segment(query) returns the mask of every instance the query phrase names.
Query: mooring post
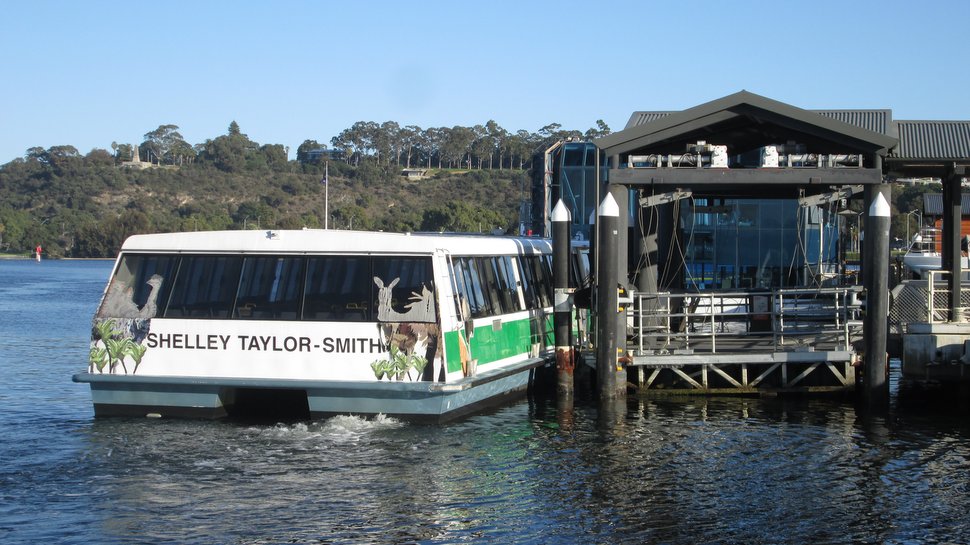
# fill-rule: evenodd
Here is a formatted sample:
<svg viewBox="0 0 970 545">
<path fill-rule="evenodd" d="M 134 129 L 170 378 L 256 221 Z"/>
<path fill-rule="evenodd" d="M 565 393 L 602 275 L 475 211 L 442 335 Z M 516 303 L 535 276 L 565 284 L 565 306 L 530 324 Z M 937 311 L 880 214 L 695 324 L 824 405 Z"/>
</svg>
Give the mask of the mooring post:
<svg viewBox="0 0 970 545">
<path fill-rule="evenodd" d="M 865 190 L 865 200 L 867 207 L 864 261 L 864 279 L 866 295 L 866 312 L 863 324 L 863 331 L 865 344 L 863 385 L 865 398 L 869 406 L 873 407 L 888 402 L 889 387 L 887 345 L 889 302 L 889 280 L 888 276 L 889 252 L 890 206 L 891 188 L 889 184 L 869 185 Z"/>
<path fill-rule="evenodd" d="M 596 273 L 596 345 L 597 390 L 601 400 L 613 399 L 625 393 L 625 381 L 619 384 L 618 377 L 619 362 L 617 357 L 618 341 L 617 333 L 618 317 L 618 279 L 619 208 L 612 194 L 607 191 L 597 210 L 597 218 L 599 237 L 597 245 L 598 259 L 598 267 Z"/>
<path fill-rule="evenodd" d="M 574 394 L 574 352 L 571 336 L 572 308 L 569 281 L 570 255 L 570 227 L 571 215 L 561 198 L 555 206 L 551 215 L 552 227 L 554 305 L 554 330 L 556 351 L 557 393 L 559 397 L 568 397 Z"/>
</svg>

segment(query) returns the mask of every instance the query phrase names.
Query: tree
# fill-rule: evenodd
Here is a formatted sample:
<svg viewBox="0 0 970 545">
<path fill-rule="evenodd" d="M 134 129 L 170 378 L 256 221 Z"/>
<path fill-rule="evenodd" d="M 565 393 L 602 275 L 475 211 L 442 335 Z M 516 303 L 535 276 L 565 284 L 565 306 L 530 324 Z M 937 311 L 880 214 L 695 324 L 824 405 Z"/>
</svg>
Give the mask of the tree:
<svg viewBox="0 0 970 545">
<path fill-rule="evenodd" d="M 46 151 L 44 148 L 37 146 L 26 149 L 25 158 L 29 161 L 39 161 L 46 162 Z"/>
<path fill-rule="evenodd" d="M 475 133 L 472 128 L 456 126 L 447 130 L 442 146 L 442 154 L 448 159 L 451 166 L 461 168 L 463 160 L 467 154 L 470 154 L 470 148 L 475 139 Z"/>
<path fill-rule="evenodd" d="M 485 126 L 488 136 L 491 140 L 493 153 L 497 151 L 499 156 L 499 169 L 503 169 L 503 159 L 506 143 L 509 137 L 509 132 L 500 126 L 493 120 L 489 120 Z M 490 157 L 490 168 L 493 168 Z"/>
<path fill-rule="evenodd" d="M 326 149 L 327 146 L 319 143 L 315 140 L 306 139 L 298 148 L 296 155 L 296 160 L 301 163 L 307 163 L 309 160 L 308 154 L 312 151 L 320 149 Z"/>
<path fill-rule="evenodd" d="M 484 126 L 476 125 L 472 130 L 476 139 L 471 144 L 471 150 L 478 159 L 478 166 L 481 170 L 484 158 L 488 156 L 490 162 L 493 150 L 493 144 Z"/>
<path fill-rule="evenodd" d="M 265 160 L 266 164 L 272 168 L 279 169 L 287 164 L 288 161 L 286 152 L 283 146 L 279 144 L 266 144 L 261 147 L 260 151 Z"/>
<path fill-rule="evenodd" d="M 91 166 L 112 166 L 114 163 L 114 159 L 112 154 L 106 150 L 99 148 L 94 148 L 84 157 L 84 161 Z"/>
<path fill-rule="evenodd" d="M 246 135 L 241 132 L 237 123 L 233 121 L 229 127 L 229 133 L 211 140 L 207 140 L 203 146 L 203 151 L 200 155 L 205 159 L 212 162 L 218 168 L 226 172 L 238 172 L 244 170 L 248 160 L 259 151 L 259 144 L 250 140 Z M 256 163 L 265 163 L 260 156 Z"/>
<path fill-rule="evenodd" d="M 186 142 L 178 131 L 178 125 L 166 124 L 144 135 L 145 140 L 140 148 L 148 154 L 149 161 L 152 154 L 158 163 L 181 164 L 192 153 L 191 146 Z"/>
<path fill-rule="evenodd" d="M 906 236 L 907 232 L 911 235 L 919 232 L 919 226 L 915 225 L 923 211 L 923 194 L 928 193 L 939 193 L 942 188 L 940 184 L 915 184 L 911 185 L 895 184 L 892 189 L 892 235 L 901 239 Z M 911 214 L 915 210 L 919 210 L 921 214 Z"/>
<path fill-rule="evenodd" d="M 499 213 L 488 207 L 470 205 L 463 201 L 452 201 L 445 204 L 428 208 L 424 213 L 421 225 L 421 230 L 434 231 L 465 232 L 490 232 L 494 229 L 500 229 L 504 231 L 509 227 L 510 222 Z"/>
<path fill-rule="evenodd" d="M 61 176 L 73 169 L 80 163 L 81 156 L 76 148 L 70 145 L 61 145 L 48 148 L 42 157 L 42 162 L 48 163 L 54 170 L 57 175 Z"/>
<path fill-rule="evenodd" d="M 608 135 L 612 132 L 609 127 L 601 118 L 596 121 L 596 127 L 588 129 L 584 135 L 585 139 L 588 141 Z"/>
<path fill-rule="evenodd" d="M 371 228 L 371 223 L 368 216 L 363 208 L 355 204 L 349 204 L 330 210 L 333 217 L 333 225 L 348 229 L 361 230 L 366 230 Z"/>
<path fill-rule="evenodd" d="M 374 131 L 373 142 L 378 154 L 379 163 L 381 157 L 385 157 L 385 164 L 389 166 L 392 155 L 396 155 L 398 160 L 401 146 L 399 139 L 399 134 L 400 128 L 397 122 L 388 121 L 383 123 Z"/>
<path fill-rule="evenodd" d="M 526 159 L 533 148 L 533 142 L 535 139 L 532 134 L 525 130 L 520 130 L 514 135 L 510 136 L 507 142 L 507 146 L 511 164 L 512 157 L 518 157 L 519 169 L 521 170 Z"/>
<path fill-rule="evenodd" d="M 237 229 L 256 229 L 266 225 L 272 224 L 275 217 L 275 213 L 272 207 L 262 202 L 247 201 L 240 204 L 232 215 L 233 220 Z"/>
<path fill-rule="evenodd" d="M 116 162 L 126 161 L 130 161 L 134 159 L 134 149 L 132 145 L 128 144 L 122 144 L 112 143 L 112 148 L 115 152 Z"/>
<path fill-rule="evenodd" d="M 176 164 L 180 165 L 193 163 L 197 156 L 196 149 L 184 140 L 179 140 L 174 143 L 167 153 L 166 156 L 172 164 Z"/>
<path fill-rule="evenodd" d="M 406 157 L 406 161 L 405 165 L 408 170 L 411 166 L 411 159 L 414 148 L 420 146 L 422 132 L 419 126 L 410 125 L 400 129 L 398 134 Z"/>
<path fill-rule="evenodd" d="M 368 122 L 358 121 L 351 127 L 343 131 L 337 136 L 332 138 L 331 143 L 335 148 L 344 152 L 352 161 L 355 166 L 359 165 L 361 158 L 374 148 L 374 139 L 379 127 L 376 122 Z"/>
<path fill-rule="evenodd" d="M 581 139 L 584 135 L 577 130 L 562 130 L 560 124 L 556 123 L 552 123 L 541 128 L 538 132 L 539 137 L 533 150 L 537 151 L 548 147 L 557 141 L 571 138 L 576 139 Z"/>
<path fill-rule="evenodd" d="M 432 160 L 434 156 L 438 156 L 438 168 L 441 169 L 441 145 L 445 128 L 429 128 L 422 132 L 427 158 L 427 168 L 432 168 Z"/>
</svg>

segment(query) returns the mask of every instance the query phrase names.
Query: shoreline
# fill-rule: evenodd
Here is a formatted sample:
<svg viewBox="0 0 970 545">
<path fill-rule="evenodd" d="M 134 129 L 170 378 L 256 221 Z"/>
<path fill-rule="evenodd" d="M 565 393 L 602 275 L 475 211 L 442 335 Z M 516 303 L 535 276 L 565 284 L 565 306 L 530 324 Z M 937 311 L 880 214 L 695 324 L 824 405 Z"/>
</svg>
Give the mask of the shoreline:
<svg viewBox="0 0 970 545">
<path fill-rule="evenodd" d="M 116 259 L 107 257 L 99 258 L 81 258 L 59 257 L 42 257 L 42 261 L 49 261 L 47 260 L 56 261 L 113 261 Z M 19 255 L 7 254 L 0 254 L 0 260 L 8 260 L 12 261 L 17 260 L 36 261 L 35 257 L 32 256 L 28 257 Z"/>
</svg>

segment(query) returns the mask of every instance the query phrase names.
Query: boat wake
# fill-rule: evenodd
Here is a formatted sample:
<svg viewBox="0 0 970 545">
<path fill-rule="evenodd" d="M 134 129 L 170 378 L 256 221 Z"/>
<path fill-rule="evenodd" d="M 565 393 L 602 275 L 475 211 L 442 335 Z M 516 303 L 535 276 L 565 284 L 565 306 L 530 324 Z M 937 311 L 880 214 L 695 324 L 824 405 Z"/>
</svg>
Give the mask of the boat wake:
<svg viewBox="0 0 970 545">
<path fill-rule="evenodd" d="M 382 414 L 371 417 L 348 415 L 340 415 L 332 417 L 315 424 L 319 426 L 319 431 L 325 434 L 337 436 L 358 436 L 381 430 L 402 428 L 406 423 L 392 417 Z"/>
</svg>

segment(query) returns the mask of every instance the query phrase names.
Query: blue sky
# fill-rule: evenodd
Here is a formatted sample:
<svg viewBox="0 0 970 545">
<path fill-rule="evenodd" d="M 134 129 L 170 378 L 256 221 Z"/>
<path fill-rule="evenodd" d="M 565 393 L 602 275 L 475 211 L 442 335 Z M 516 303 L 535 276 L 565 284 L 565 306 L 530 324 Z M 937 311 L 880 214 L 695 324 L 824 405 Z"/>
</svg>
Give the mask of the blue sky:
<svg viewBox="0 0 970 545">
<path fill-rule="evenodd" d="M 74 145 L 82 154 L 117 143 L 141 143 L 144 134 L 163 124 L 175 124 L 191 145 L 224 134 L 233 119 L 257 143 L 289 145 L 291 158 L 305 138 L 325 142 L 357 121 L 390 121 L 423 127 L 485 124 L 490 118 L 506 129 L 535 131 L 551 122 L 584 132 L 602 118 L 613 130 L 621 130 L 634 110 L 682 110 L 744 89 L 803 108 L 891 108 L 895 119 L 970 119 L 970 44 L 966 30 L 970 1 L 769 1 L 553 1 L 265 1 L 119 2 L 109 1 L 1 0 L 0 5 L 0 165 L 22 155 L 32 146 Z"/>
</svg>

